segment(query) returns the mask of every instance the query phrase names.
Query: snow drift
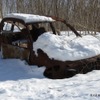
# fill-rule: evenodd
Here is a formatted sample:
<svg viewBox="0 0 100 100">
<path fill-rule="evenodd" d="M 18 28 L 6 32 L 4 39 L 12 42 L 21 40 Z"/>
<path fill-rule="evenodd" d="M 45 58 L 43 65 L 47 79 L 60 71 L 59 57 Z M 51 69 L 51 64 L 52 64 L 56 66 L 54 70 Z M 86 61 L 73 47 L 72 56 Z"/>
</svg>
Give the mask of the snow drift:
<svg viewBox="0 0 100 100">
<path fill-rule="evenodd" d="M 25 62 L 16 59 L 1 59 L 1 53 L 0 53 L 0 100 L 41 100 L 42 98 L 43 100 L 99 100 L 100 96 L 100 89 L 99 88 L 100 87 L 99 84 L 100 84 L 100 71 L 95 71 L 95 70 L 87 74 L 78 74 L 76 76 L 73 77 L 68 79 L 59 80 L 51 80 L 51 79 L 48 79 L 43 76 L 43 72 L 45 68 L 43 67 L 42 68 L 38 68 L 37 66 L 29 66 L 29 65 L 25 64 Z M 66 36 L 66 39 L 65 36 L 57 36 L 57 39 L 55 38 L 56 36 L 52 35 L 52 38 L 50 38 L 51 37 L 51 34 L 48 34 L 48 33 L 44 34 L 39 37 L 39 39 L 33 44 L 36 47 L 34 49 L 35 50 L 35 53 L 37 51 L 38 47 L 37 43 L 39 42 L 44 45 L 44 49 L 43 46 L 39 46 L 44 50 L 46 49 L 47 51 L 46 52 L 49 54 L 48 52 L 50 52 L 51 55 L 54 51 L 53 50 L 55 50 L 55 47 L 53 46 L 53 43 L 56 43 L 56 50 L 60 51 L 60 53 L 64 54 L 63 56 L 61 56 L 61 57 L 57 55 L 57 53 L 55 52 L 55 56 L 53 56 L 53 57 L 56 57 L 58 59 L 57 57 L 60 57 L 61 60 L 61 57 L 62 57 L 62 60 L 65 60 L 65 57 L 64 57 L 66 55 L 62 52 L 61 51 L 67 50 L 69 52 L 71 48 L 71 52 L 73 52 L 74 53 L 74 51 L 78 51 L 72 48 L 72 47 L 74 47 L 78 49 L 84 54 L 84 51 L 86 52 L 87 55 L 94 56 L 92 55 L 92 52 L 94 52 L 94 54 L 98 54 L 99 53 L 99 35 L 96 36 L 96 37 L 92 36 L 89 35 L 86 37 L 86 36 L 83 36 L 84 39 L 85 39 L 85 41 L 82 40 L 82 38 L 77 38 L 72 36 L 72 38 L 70 38 Z M 75 53 L 73 57 L 74 57 L 74 59 L 77 59 L 76 54 Z M 63 44 L 63 47 L 59 47 L 61 43 Z M 89 54 L 86 51 L 90 50 L 91 52 Z M 89 45 L 92 49 L 91 50 L 89 49 Z M 46 37 L 49 37 L 49 41 L 48 40 Z M 45 37 L 45 43 L 42 39 L 44 40 Z M 48 45 L 49 42 L 50 41 L 50 45 Z M 68 46 L 66 47 L 66 44 L 68 44 Z M 66 40 L 66 41 L 63 41 L 63 39 Z M 90 44 L 90 45 L 87 44 L 87 42 Z M 47 49 L 47 45 L 48 45 L 48 49 Z M 64 48 L 60 50 L 60 48 Z M 48 56 L 52 58 L 52 56 Z M 69 58 L 73 56 L 69 56 Z M 84 48 L 86 48 L 85 51 Z M 89 57 L 89 56 L 86 56 L 86 57 Z M 50 45 L 52 46 L 50 47 Z M 82 48 L 81 46 L 83 46 Z M 66 49 L 68 47 L 68 49 Z M 68 57 L 66 59 L 68 59 Z M 61 38 L 61 41 L 60 38 Z M 95 46 L 96 45 L 96 47 Z"/>
<path fill-rule="evenodd" d="M 100 96 L 99 96 L 100 91 L 99 86 L 100 88 L 100 71 L 93 71 L 87 74 L 78 74 L 72 78 L 60 80 L 54 80 L 48 79 L 43 76 L 42 72 L 44 69 L 43 67 L 39 69 L 37 66 L 29 66 L 27 65 L 22 61 L 14 59 L 12 60 L 13 59 L 6 60 L 0 59 L 0 100 L 42 100 L 64 100 L 85 100 L 99 100 Z"/>
<path fill-rule="evenodd" d="M 99 33 L 97 36 L 88 35 L 80 37 L 76 37 L 73 35 L 67 36 L 68 33 L 66 31 L 64 35 L 63 32 L 62 32 L 60 36 L 52 34 L 49 33 L 51 32 L 46 32 L 48 33 L 45 33 L 40 36 L 39 37 L 37 41 L 33 43 L 34 50 L 37 56 L 37 50 L 40 49 L 44 51 L 49 57 L 49 58 L 62 61 L 73 61 L 83 59 L 89 58 L 100 54 L 100 39 L 96 38 L 99 37 L 100 37 Z"/>
</svg>

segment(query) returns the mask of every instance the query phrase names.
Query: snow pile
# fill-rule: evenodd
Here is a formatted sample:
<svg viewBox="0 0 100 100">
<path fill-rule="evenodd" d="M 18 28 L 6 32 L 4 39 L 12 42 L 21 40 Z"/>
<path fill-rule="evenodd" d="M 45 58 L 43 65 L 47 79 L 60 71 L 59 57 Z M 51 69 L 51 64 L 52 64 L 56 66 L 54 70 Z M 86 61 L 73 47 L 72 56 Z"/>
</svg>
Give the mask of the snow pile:
<svg viewBox="0 0 100 100">
<path fill-rule="evenodd" d="M 43 78 L 44 78 L 43 73 L 45 69 L 45 67 L 38 68 L 38 66 L 33 65 L 35 66 L 30 66 L 24 63 L 26 62 L 22 61 L 21 61 L 17 59 L 11 59 L 13 60 L 9 59 L 0 59 L 0 81 L 13 80 L 27 79 L 32 78 L 40 78 L 38 79 Z"/>
<path fill-rule="evenodd" d="M 99 90 L 100 84 L 100 71 L 93 71 L 87 74 L 78 74 L 72 78 L 59 80 L 53 80 L 45 78 L 41 72 L 38 67 L 34 66 L 29 66 L 27 65 L 22 61 L 14 59 L 12 61 L 11 59 L 7 60 L 0 59 L 0 100 L 99 100 L 100 98 L 100 88 Z M 43 69 L 42 67 L 41 69 Z"/>
<path fill-rule="evenodd" d="M 99 100 L 100 98 L 100 73 L 99 69 L 98 71 L 95 70 L 89 73 L 85 74 L 78 74 L 71 78 L 59 80 L 54 80 L 48 79 L 43 76 L 43 73 L 45 69 L 45 67 L 39 68 L 36 66 L 31 66 L 27 65 L 24 61 L 21 61 L 17 59 L 1 59 L 1 52 L 0 54 L 0 100 Z M 41 35 L 34 45 L 35 47 L 35 52 L 37 49 L 36 47 L 38 42 L 41 45 L 38 45 L 38 46 L 43 49 L 43 44 L 46 51 L 47 49 L 47 52 L 50 52 L 50 56 L 53 52 L 56 56 L 57 57 L 59 57 L 59 55 L 63 54 L 63 56 L 66 56 L 64 52 L 67 50 L 68 53 L 72 52 L 73 53 L 79 50 L 82 51 L 82 55 L 84 56 L 85 55 L 84 52 L 88 55 L 92 55 L 92 53 L 96 54 L 97 53 L 98 54 L 100 35 L 98 35 L 95 37 L 88 35 L 81 38 L 77 38 L 72 35 L 69 37 L 63 34 L 64 35 L 59 36 L 53 35 L 47 33 L 42 35 Z M 76 54 L 75 54 L 73 56 L 76 60 Z M 57 50 L 58 54 L 58 56 L 56 52 L 54 51 Z M 95 43 L 95 48 L 94 46 Z"/>
<path fill-rule="evenodd" d="M 21 19 L 25 21 L 26 23 L 35 22 L 52 22 L 56 20 L 54 20 L 50 17 L 43 16 L 30 14 L 18 13 L 12 13 L 7 15 L 6 16 L 5 18 L 9 17 Z"/>
<path fill-rule="evenodd" d="M 59 80 L 39 79 L 29 79 L 25 80 L 11 81 L 1 82 L 0 85 L 0 100 L 99 100 L 100 98 L 99 96 L 92 96 L 100 93 L 99 85 L 100 79 L 100 78 L 95 76 L 99 75 L 98 76 L 100 75 L 100 73 L 96 71 L 93 71 L 93 72 L 86 75 L 78 75 L 75 77 L 70 79 L 60 80 Z"/>
<path fill-rule="evenodd" d="M 70 60 L 71 61 L 83 59 L 92 57 L 100 54 L 100 39 L 94 36 L 90 35 L 81 36 L 83 37 L 81 38 L 82 37 L 77 37 L 74 35 L 67 36 L 66 34 L 62 33 L 62 35 L 58 36 L 59 35 L 50 34 L 52 33 L 49 32 L 45 33 L 40 36 L 39 37 L 37 41 L 33 43 L 33 48 L 37 56 L 38 56 L 37 51 L 38 49 L 42 49 L 49 57 L 50 58 L 52 59 L 53 58 L 57 60 L 66 61 Z M 100 37 L 100 35 L 97 36 Z"/>
</svg>

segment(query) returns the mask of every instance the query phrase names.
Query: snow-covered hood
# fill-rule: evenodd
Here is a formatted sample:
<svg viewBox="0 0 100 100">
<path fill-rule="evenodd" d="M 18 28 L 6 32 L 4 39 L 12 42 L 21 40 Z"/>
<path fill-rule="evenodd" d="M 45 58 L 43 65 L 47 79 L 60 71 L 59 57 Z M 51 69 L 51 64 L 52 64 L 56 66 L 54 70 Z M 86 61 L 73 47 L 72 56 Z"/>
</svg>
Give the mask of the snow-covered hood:
<svg viewBox="0 0 100 100">
<path fill-rule="evenodd" d="M 62 31 L 62 35 L 58 36 L 59 35 L 50 34 L 52 33 L 49 32 L 45 33 L 40 36 L 39 37 L 36 42 L 33 43 L 33 49 L 38 57 L 37 50 L 39 49 L 43 50 L 49 57 L 50 59 L 54 58 L 52 59 L 63 61 L 73 61 L 83 59 L 89 58 L 100 54 L 100 39 L 96 38 L 99 37 L 100 37 L 100 35 L 95 36 L 97 37 L 90 35 L 88 35 L 80 37 L 76 37 L 73 35 L 69 36 L 65 34 L 64 35 Z"/>
</svg>

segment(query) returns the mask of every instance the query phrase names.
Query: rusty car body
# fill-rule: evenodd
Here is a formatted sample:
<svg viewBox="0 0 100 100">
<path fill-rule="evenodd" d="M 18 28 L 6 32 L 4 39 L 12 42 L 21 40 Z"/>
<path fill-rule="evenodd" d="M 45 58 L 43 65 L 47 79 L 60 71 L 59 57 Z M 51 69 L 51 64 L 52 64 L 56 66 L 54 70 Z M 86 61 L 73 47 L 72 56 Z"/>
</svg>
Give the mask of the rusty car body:
<svg viewBox="0 0 100 100">
<path fill-rule="evenodd" d="M 45 16 L 47 19 L 50 18 L 50 20 L 43 20 L 31 21 L 33 20 L 26 21 L 23 16 L 21 18 L 20 14 L 15 15 L 11 14 L 12 15 L 3 18 L 0 24 L 0 49 L 2 53 L 2 58 L 6 59 L 9 58 L 16 58 L 25 60 L 31 65 L 38 65 L 39 67 L 44 66 L 46 66 L 46 68 L 44 72 L 44 75 L 49 78 L 55 79 L 72 77 L 73 76 L 78 73 L 86 73 L 94 69 L 100 69 L 100 55 L 90 58 L 81 60 L 73 61 L 61 61 L 53 59 L 50 59 L 47 54 L 40 49 L 38 49 L 37 54 L 38 52 L 38 56 L 36 56 L 34 51 L 33 50 L 33 42 L 35 42 L 39 36 L 45 32 L 46 30 L 44 29 L 45 27 L 38 28 L 38 30 L 32 30 L 33 27 L 37 27 L 38 25 L 39 24 L 44 23 L 48 23 L 52 31 L 52 33 L 56 35 L 56 30 L 53 25 L 54 22 L 59 21 L 63 23 L 68 27 L 76 34 L 74 35 L 81 37 L 81 35 L 76 31 L 74 27 L 73 27 L 68 23 L 64 20 L 63 19 L 52 16 Z M 40 18 L 44 16 L 39 16 Z M 20 17 L 17 16 L 19 15 Z"/>
</svg>

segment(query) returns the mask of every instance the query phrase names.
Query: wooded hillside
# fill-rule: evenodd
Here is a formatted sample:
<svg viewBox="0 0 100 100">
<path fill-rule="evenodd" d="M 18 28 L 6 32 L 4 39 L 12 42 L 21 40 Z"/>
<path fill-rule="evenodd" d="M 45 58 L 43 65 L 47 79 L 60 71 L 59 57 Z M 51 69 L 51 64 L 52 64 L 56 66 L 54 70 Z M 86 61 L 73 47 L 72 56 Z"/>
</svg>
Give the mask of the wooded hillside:
<svg viewBox="0 0 100 100">
<path fill-rule="evenodd" d="M 3 16 L 8 13 L 13 13 L 11 12 L 16 13 L 16 12 L 21 13 L 27 13 L 43 15 L 51 15 L 59 17 L 68 20 L 66 21 L 70 23 L 78 30 L 85 30 L 96 31 L 100 31 L 100 0 L 0 0 L 0 12 L 1 16 Z"/>
</svg>

